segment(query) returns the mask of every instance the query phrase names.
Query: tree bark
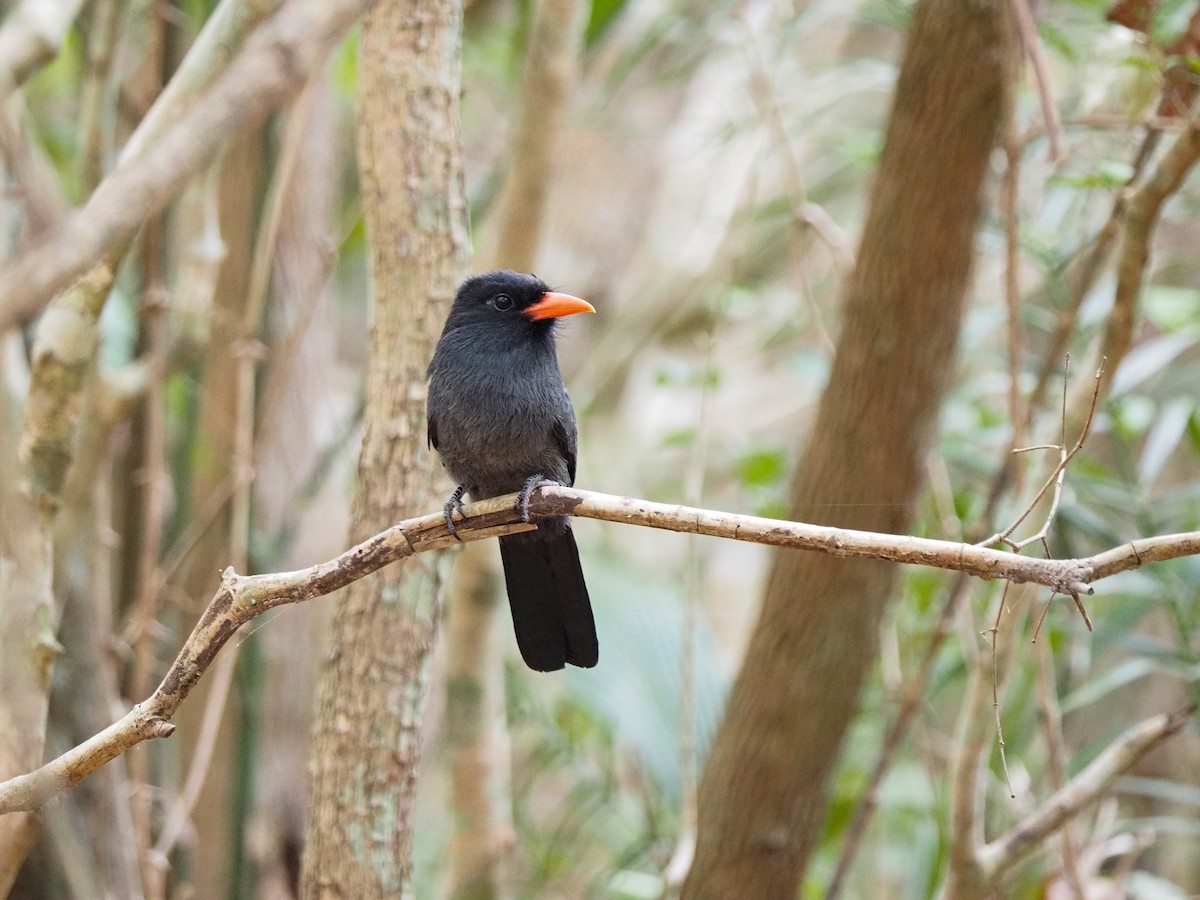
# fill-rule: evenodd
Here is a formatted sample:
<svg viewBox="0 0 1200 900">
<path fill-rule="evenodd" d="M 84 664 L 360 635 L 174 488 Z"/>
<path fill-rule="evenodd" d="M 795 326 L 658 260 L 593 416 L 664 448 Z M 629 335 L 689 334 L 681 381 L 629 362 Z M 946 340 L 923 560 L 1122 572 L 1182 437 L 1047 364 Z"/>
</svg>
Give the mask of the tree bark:
<svg viewBox="0 0 1200 900">
<path fill-rule="evenodd" d="M 424 372 L 469 255 L 459 125 L 461 5 L 455 0 L 383 0 L 364 23 L 360 43 L 358 150 L 375 301 L 365 409 L 366 424 L 351 531 L 356 539 L 442 500 L 440 470 L 425 444 Z M 341 599 L 334 621 L 331 650 L 322 674 L 314 736 L 302 890 L 305 897 L 381 898 L 412 895 L 412 814 L 427 658 L 435 637 L 441 579 L 435 557 L 411 560 L 352 586 Z"/>
<path fill-rule="evenodd" d="M 98 319 L 111 282 L 111 273 L 101 265 L 55 299 L 38 325 L 30 362 L 30 382 L 16 459 L 0 458 L 0 609 L 0 753 L 0 780 L 40 764 L 45 744 L 50 681 L 60 645 L 56 637 L 60 612 L 53 592 L 53 528 L 60 507 L 63 484 L 73 459 L 75 433 L 81 406 L 81 393 L 98 344 Z M 23 814 L 0 821 L 0 896 L 6 896 L 40 825 L 37 817 Z"/>
<path fill-rule="evenodd" d="M 921 0 L 915 11 L 856 266 L 846 288 L 843 330 L 813 432 L 791 486 L 793 518 L 847 527 L 898 533 L 905 531 L 921 487 L 922 462 L 951 372 L 990 157 L 1006 117 L 1017 52 L 1007 0 Z M 824 787 L 855 709 L 860 686 L 876 657 L 878 624 L 895 582 L 895 565 L 776 551 L 759 618 L 700 783 L 697 856 L 683 890 L 684 898 L 794 896 L 822 824 L 825 808 Z"/>
</svg>

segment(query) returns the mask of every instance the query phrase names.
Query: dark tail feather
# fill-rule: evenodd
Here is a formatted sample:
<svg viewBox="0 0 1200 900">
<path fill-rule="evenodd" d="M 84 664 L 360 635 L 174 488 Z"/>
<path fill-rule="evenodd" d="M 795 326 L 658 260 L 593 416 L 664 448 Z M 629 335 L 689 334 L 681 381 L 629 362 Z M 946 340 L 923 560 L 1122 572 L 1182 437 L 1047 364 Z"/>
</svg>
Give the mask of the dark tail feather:
<svg viewBox="0 0 1200 900">
<path fill-rule="evenodd" d="M 581 667 L 594 667 L 598 659 L 598 642 L 590 602 L 569 520 L 556 518 L 541 520 L 538 530 L 505 536 L 499 541 L 507 589 L 518 646 L 527 665 L 538 671 L 560 670 L 567 663 Z"/>
</svg>

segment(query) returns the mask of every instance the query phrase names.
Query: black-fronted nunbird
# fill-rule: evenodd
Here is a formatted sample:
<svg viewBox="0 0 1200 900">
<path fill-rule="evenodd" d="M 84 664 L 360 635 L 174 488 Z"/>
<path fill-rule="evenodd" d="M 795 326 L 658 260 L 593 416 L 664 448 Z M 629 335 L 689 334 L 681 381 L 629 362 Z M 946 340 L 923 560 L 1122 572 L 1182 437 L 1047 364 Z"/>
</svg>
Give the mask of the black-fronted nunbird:
<svg viewBox="0 0 1200 900">
<path fill-rule="evenodd" d="M 428 370 L 427 439 L 458 486 L 445 507 L 446 524 L 454 532 L 453 512 L 461 510 L 464 492 L 476 500 L 516 492 L 526 518 L 530 493 L 543 480 L 572 486 L 576 468 L 577 429 L 574 412 L 557 363 L 554 330 L 558 317 L 596 310 L 582 299 L 554 292 L 537 277 L 509 271 L 496 271 L 467 279 L 458 290 Z M 592 611 L 569 518 L 549 517 L 538 520 L 537 529 L 499 538 L 505 579 L 517 642 L 524 661 L 535 670 L 552 671 L 569 664 L 591 668 L 598 661 L 598 644 Z"/>
</svg>

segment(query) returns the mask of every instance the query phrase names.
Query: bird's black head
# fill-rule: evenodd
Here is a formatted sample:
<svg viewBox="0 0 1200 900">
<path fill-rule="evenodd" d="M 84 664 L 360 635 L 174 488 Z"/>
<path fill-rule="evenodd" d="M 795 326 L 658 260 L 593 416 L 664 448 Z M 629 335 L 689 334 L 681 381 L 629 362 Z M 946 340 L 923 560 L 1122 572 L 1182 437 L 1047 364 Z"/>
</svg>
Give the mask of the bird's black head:
<svg viewBox="0 0 1200 900">
<path fill-rule="evenodd" d="M 469 278 L 459 288 L 446 323 L 446 332 L 462 327 L 487 326 L 498 331 L 534 335 L 551 333 L 556 319 L 570 314 L 596 311 L 589 303 L 572 296 L 554 292 L 538 277 L 507 270 L 498 270 Z"/>
</svg>

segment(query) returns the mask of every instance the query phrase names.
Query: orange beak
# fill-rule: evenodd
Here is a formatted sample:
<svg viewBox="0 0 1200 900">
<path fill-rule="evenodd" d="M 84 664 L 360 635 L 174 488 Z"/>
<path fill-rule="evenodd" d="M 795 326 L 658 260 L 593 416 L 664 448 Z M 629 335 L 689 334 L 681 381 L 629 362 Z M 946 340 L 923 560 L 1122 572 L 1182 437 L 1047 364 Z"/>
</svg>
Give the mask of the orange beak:
<svg viewBox="0 0 1200 900">
<path fill-rule="evenodd" d="M 578 313 L 595 313 L 594 307 L 589 303 L 579 298 L 566 294 L 551 292 L 546 292 L 539 301 L 526 308 L 522 313 L 533 320 L 541 320 L 557 318 Z"/>
</svg>

